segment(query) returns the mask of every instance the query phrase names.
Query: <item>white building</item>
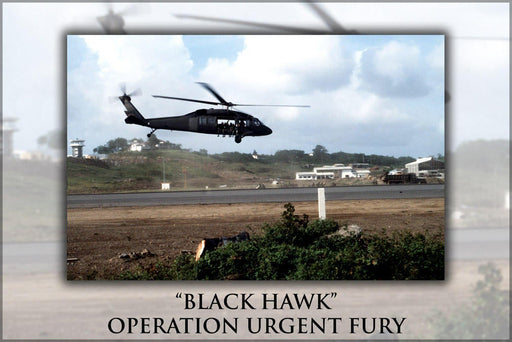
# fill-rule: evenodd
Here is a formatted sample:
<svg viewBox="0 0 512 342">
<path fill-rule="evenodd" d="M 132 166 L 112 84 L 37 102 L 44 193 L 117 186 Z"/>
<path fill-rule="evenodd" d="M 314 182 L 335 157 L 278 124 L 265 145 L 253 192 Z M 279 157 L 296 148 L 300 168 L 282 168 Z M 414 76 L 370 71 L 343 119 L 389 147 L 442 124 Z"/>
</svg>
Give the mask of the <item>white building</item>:
<svg viewBox="0 0 512 342">
<path fill-rule="evenodd" d="M 327 165 L 320 167 L 315 167 L 312 172 L 296 172 L 296 180 L 313 180 L 324 179 L 347 178 L 365 178 L 369 176 L 370 172 L 369 170 L 356 170 L 349 166 L 345 166 L 344 164 L 335 164 L 331 166 Z"/>
<path fill-rule="evenodd" d="M 437 160 L 432 157 L 428 157 L 424 158 L 419 158 L 415 161 L 407 164 L 405 166 L 407 173 L 413 173 L 417 176 L 435 176 L 439 174 L 439 170 L 444 170 L 445 167 L 444 162 Z"/>
<path fill-rule="evenodd" d="M 356 163 L 348 165 L 350 166 L 354 169 L 368 169 L 370 168 L 369 163 Z"/>
<path fill-rule="evenodd" d="M 131 142 L 130 147 L 130 151 L 139 152 L 141 152 L 145 145 L 145 144 L 137 139 L 133 139 Z"/>
<path fill-rule="evenodd" d="M 371 172 L 370 170 L 366 169 L 357 169 L 356 171 L 355 169 L 356 177 L 359 178 L 368 178 L 370 176 Z"/>
<path fill-rule="evenodd" d="M 17 150 L 12 153 L 12 157 L 13 156 L 17 159 L 22 160 L 43 161 L 47 161 L 51 160 L 50 156 L 47 155 L 42 152 L 36 151 L 21 151 Z"/>
</svg>

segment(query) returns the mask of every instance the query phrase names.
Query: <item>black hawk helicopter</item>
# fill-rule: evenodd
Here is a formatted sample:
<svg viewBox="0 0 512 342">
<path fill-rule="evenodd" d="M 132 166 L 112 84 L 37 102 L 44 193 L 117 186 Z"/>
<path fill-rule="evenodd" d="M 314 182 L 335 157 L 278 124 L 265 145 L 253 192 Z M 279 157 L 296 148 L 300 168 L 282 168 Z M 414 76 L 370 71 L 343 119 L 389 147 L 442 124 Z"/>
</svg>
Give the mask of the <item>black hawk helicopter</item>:
<svg viewBox="0 0 512 342">
<path fill-rule="evenodd" d="M 152 97 L 226 106 L 226 109 L 200 109 L 190 113 L 181 116 L 177 116 L 156 118 L 144 118 L 131 102 L 131 96 L 135 96 L 136 92 L 129 94 L 122 87 L 123 95 L 118 97 L 126 109 L 125 113 L 127 116 L 124 121 L 128 124 L 136 124 L 150 128 L 151 132 L 147 134 L 148 138 L 158 129 L 162 129 L 193 132 L 197 133 L 214 134 L 225 136 L 234 136 L 235 142 L 240 143 L 243 137 L 250 136 L 262 136 L 269 135 L 273 132 L 269 127 L 265 126 L 259 119 L 248 114 L 230 109 L 235 106 L 264 106 L 287 107 L 310 107 L 306 105 L 267 105 L 245 104 L 237 104 L 227 101 L 223 98 L 207 83 L 197 82 L 210 92 L 217 98 L 219 102 L 155 95 Z"/>
</svg>

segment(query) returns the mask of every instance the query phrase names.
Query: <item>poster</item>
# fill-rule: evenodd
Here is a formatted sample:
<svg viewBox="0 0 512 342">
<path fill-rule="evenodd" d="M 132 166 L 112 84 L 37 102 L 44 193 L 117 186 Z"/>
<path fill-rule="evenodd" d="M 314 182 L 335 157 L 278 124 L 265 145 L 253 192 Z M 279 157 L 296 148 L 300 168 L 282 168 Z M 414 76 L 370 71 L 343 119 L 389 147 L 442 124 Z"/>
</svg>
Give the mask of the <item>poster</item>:
<svg viewBox="0 0 512 342">
<path fill-rule="evenodd" d="M 105 34 L 105 29 L 96 19 L 109 12 L 108 4 L 44 4 L 9 3 L 2 6 L 3 26 L 3 130 L 12 132 L 12 160 L 3 155 L 3 335 L 4 339 L 78 339 L 161 338 L 184 339 L 330 339 L 385 338 L 423 339 L 438 338 L 508 338 L 509 297 L 509 264 L 509 154 L 508 3 L 467 3 L 433 4 L 425 3 L 375 4 L 327 3 L 318 5 L 336 21 L 325 19 L 307 4 L 293 3 L 174 4 L 112 4 L 112 11 L 134 8 L 123 15 L 123 34 L 247 34 L 304 33 L 299 29 L 354 30 L 367 34 L 418 34 L 434 31 L 443 31 L 446 39 L 446 135 L 447 177 L 454 181 L 446 184 L 446 280 L 432 282 L 346 281 L 296 282 L 161 282 L 125 283 L 101 281 L 78 283 L 66 281 L 66 209 L 64 150 L 68 139 L 61 136 L 66 124 L 66 39 L 69 34 Z M 479 317 L 472 309 L 491 304 L 496 316 Z M 291 304 L 295 298 L 313 300 L 309 308 Z M 174 324 L 189 322 L 189 329 L 168 329 Z M 234 318 L 254 324 L 235 327 Z M 493 302 L 481 301 L 485 293 L 491 293 Z M 214 15 L 225 21 L 198 20 Z M 237 24 L 239 18 L 258 25 Z M 4 132 L 4 154 L 8 145 Z M 448 330 L 445 322 L 455 323 Z"/>
</svg>

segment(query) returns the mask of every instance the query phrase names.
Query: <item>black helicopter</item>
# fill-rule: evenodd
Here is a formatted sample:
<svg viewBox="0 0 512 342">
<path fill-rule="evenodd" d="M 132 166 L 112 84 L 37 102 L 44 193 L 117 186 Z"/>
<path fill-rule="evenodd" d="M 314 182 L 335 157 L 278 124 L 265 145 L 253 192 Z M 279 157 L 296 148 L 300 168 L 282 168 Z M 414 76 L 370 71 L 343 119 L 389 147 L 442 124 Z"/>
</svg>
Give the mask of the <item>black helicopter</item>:
<svg viewBox="0 0 512 342">
<path fill-rule="evenodd" d="M 269 135 L 273 132 L 269 127 L 265 126 L 259 119 L 242 112 L 229 109 L 235 106 L 266 106 L 289 107 L 310 107 L 302 105 L 271 105 L 237 104 L 224 100 L 208 83 L 197 82 L 202 86 L 209 91 L 217 98 L 219 102 L 207 101 L 193 99 L 155 95 L 152 97 L 226 106 L 226 109 L 200 109 L 182 116 L 165 117 L 145 119 L 131 102 L 131 97 L 136 93 L 126 94 L 125 89 L 122 89 L 123 95 L 118 97 L 126 109 L 126 115 L 125 122 L 128 124 L 135 124 L 151 128 L 151 132 L 147 134 L 148 138 L 158 129 L 162 129 L 193 132 L 197 133 L 214 134 L 225 136 L 234 136 L 236 143 L 240 143 L 245 136 L 262 136 Z"/>
</svg>

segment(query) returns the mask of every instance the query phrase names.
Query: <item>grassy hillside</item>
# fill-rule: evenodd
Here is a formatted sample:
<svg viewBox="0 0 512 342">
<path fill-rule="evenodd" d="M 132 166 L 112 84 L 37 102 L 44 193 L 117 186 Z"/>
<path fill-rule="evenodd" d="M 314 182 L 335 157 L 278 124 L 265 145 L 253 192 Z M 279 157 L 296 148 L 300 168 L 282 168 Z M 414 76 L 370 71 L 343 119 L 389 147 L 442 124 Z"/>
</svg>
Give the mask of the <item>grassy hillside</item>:
<svg viewBox="0 0 512 342">
<path fill-rule="evenodd" d="M 159 190 L 164 177 L 166 182 L 171 182 L 171 190 L 184 190 L 203 189 L 248 187 L 253 188 L 260 184 L 271 184 L 274 179 L 292 180 L 296 171 L 300 170 L 300 166 L 282 162 L 276 162 L 270 163 L 264 160 L 254 159 L 249 155 L 241 154 L 233 156 L 228 156 L 224 154 L 211 156 L 197 152 L 192 152 L 181 150 L 161 150 L 159 151 L 125 152 L 111 154 L 105 161 L 68 158 L 67 163 L 67 192 L 71 194 L 76 193 L 94 193 L 131 191 L 140 190 L 145 191 Z"/>
<path fill-rule="evenodd" d="M 109 154 L 106 160 L 92 160 L 67 158 L 67 190 L 68 194 L 137 191 L 160 191 L 163 180 L 170 183 L 171 190 L 193 190 L 233 188 L 255 188 L 261 184 L 267 187 L 323 186 L 372 184 L 372 180 L 354 179 L 323 180 L 316 183 L 309 181 L 295 181 L 295 173 L 299 171 L 311 171 L 313 167 L 338 163 L 348 164 L 360 161 L 362 155 L 339 152 L 331 155 L 324 151 L 317 156 L 307 154 L 303 151 L 295 150 L 281 150 L 272 155 L 259 155 L 256 160 L 250 153 L 228 152 L 210 155 L 204 150 L 197 152 L 179 148 L 175 149 L 144 150 L 140 152 L 118 152 Z M 372 176 L 379 177 L 385 170 L 410 161 L 411 157 L 400 157 L 372 156 Z M 384 165 L 375 169 L 374 165 Z"/>
</svg>

